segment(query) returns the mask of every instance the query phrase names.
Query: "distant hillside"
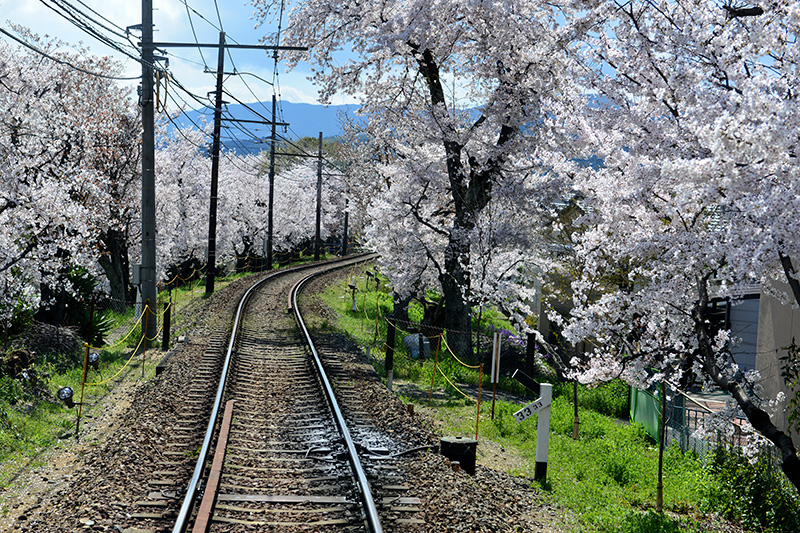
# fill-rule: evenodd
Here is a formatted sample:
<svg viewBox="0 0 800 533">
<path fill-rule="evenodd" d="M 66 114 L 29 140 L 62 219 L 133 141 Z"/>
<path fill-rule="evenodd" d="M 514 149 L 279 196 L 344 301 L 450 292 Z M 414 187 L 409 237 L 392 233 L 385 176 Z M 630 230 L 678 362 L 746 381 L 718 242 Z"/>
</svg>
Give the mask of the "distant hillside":
<svg viewBox="0 0 800 533">
<path fill-rule="evenodd" d="M 283 102 L 279 105 L 283 111 L 282 121 L 289 123 L 288 127 L 278 127 L 278 135 L 292 140 L 304 137 L 317 138 L 321 131 L 325 139 L 341 135 L 340 116 L 343 115 L 353 119 L 358 108 L 356 105 L 335 105 L 327 106 L 308 104 Z M 270 135 L 270 126 L 251 123 L 243 123 L 238 125 L 265 140 L 260 142 L 237 127 L 236 123 L 229 121 L 223 121 L 222 141 L 225 146 L 235 149 L 239 152 L 246 151 L 259 152 L 268 148 L 267 142 Z M 224 117 L 232 117 L 242 120 L 264 120 L 263 116 L 269 118 L 271 103 L 257 103 L 227 105 L 228 112 L 223 114 Z M 189 110 L 175 121 L 185 127 L 192 126 L 192 121 L 201 126 L 204 119 L 209 124 L 213 122 L 213 109 Z"/>
</svg>

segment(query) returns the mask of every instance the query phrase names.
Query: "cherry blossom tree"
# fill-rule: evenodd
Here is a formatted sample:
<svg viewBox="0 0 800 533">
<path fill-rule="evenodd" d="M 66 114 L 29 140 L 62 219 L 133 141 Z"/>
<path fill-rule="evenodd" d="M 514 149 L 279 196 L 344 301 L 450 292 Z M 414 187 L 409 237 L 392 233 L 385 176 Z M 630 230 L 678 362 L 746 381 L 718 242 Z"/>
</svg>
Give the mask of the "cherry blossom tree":
<svg viewBox="0 0 800 533">
<path fill-rule="evenodd" d="M 582 51 L 589 66 L 571 94 L 584 96 L 583 100 L 560 109 L 556 117 L 567 131 L 575 135 L 573 159 L 597 157 L 604 163 L 600 169 L 563 164 L 558 170 L 573 178 L 573 186 L 586 205 L 586 214 L 576 222 L 585 230 L 575 239 L 575 256 L 581 259 L 580 276 L 572 282 L 574 308 L 564 326 L 565 335 L 575 342 L 588 338 L 595 347 L 581 378 L 588 381 L 618 376 L 641 385 L 664 380 L 676 389 L 689 382 L 693 373 L 729 392 L 757 432 L 777 446 L 783 456 L 783 470 L 795 486 L 800 487 L 800 460 L 789 436 L 775 426 L 769 415 L 777 400 L 761 397 L 757 373 L 743 373 L 729 356 L 731 333 L 712 321 L 710 304 L 716 299 L 737 300 L 739 285 L 758 281 L 767 289 L 771 278 L 782 277 L 796 290 L 797 279 L 791 259 L 800 256 L 797 143 L 800 138 L 800 122 L 797 31 L 800 12 L 795 2 L 773 2 L 766 6 L 727 4 L 702 0 L 684 2 L 642 0 L 627 2 L 587 2 L 585 7 L 606 23 L 587 36 Z"/>
<path fill-rule="evenodd" d="M 317 161 L 309 160 L 298 163 L 275 176 L 275 194 L 274 215 L 275 229 L 273 240 L 276 250 L 289 250 L 313 239 L 315 235 L 316 211 Z M 324 164 L 323 170 L 320 237 L 324 242 L 329 236 L 340 233 L 344 215 L 345 193 L 336 169 Z"/>
<path fill-rule="evenodd" d="M 91 57 L 85 49 L 72 54 L 58 51 L 61 42 L 37 37 L 23 28 L 16 28 L 17 33 L 62 62 L 56 62 L 26 48 L 0 43 L 0 100 L 3 113 L 0 119 L 0 228 L 0 313 L 8 321 L 14 314 L 39 307 L 43 289 L 52 295 L 71 290 L 67 274 L 76 268 L 97 274 L 98 242 L 101 234 L 108 225 L 110 206 L 108 163 L 119 139 L 118 126 L 130 118 L 127 99 L 111 79 L 88 74 L 94 72 L 113 76 L 121 68 L 107 58 Z"/>
<path fill-rule="evenodd" d="M 336 3 L 314 0 L 296 4 L 284 43 L 310 46 L 311 59 L 319 68 L 315 76 L 324 99 L 341 92 L 359 97 L 373 137 L 392 137 L 391 149 L 430 152 L 435 145 L 439 151 L 436 173 L 445 177 L 450 217 L 447 225 L 433 230 L 444 243 L 437 280 L 446 306 L 445 327 L 466 332 L 470 327 L 472 276 L 471 235 L 484 209 L 500 188 L 496 186 L 539 164 L 540 153 L 547 145 L 542 117 L 547 114 L 548 98 L 558 93 L 564 71 L 568 68 L 570 44 L 583 27 L 569 5 L 535 0 L 512 2 L 463 2 L 454 0 L 416 3 L 387 0 Z M 259 21 L 272 17 L 280 3 L 269 0 L 253 0 Z M 464 341 L 454 348 L 469 353 L 469 336 L 461 336 Z M 349 49 L 352 58 L 341 63 L 337 52 Z M 417 185 L 424 188 L 425 177 Z"/>
<path fill-rule="evenodd" d="M 211 160 L 207 153 L 208 132 L 191 128 L 169 130 L 163 121 L 158 128 L 155 165 L 156 187 L 156 259 L 158 279 L 166 279 L 169 267 L 194 259 L 201 264 L 205 262 L 205 251 L 207 247 Z M 132 240 L 131 256 L 138 259 L 140 255 L 140 235 Z M 224 235 L 219 239 L 224 241 Z"/>
</svg>

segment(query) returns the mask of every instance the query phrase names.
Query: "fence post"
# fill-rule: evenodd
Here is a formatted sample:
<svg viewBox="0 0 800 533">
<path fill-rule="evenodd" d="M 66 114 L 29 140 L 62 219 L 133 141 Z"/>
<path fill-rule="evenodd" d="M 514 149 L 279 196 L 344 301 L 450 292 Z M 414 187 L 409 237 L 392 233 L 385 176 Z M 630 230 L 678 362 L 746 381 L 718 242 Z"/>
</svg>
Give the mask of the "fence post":
<svg viewBox="0 0 800 533">
<path fill-rule="evenodd" d="M 574 410 L 573 433 L 573 439 L 578 441 L 579 437 L 579 431 L 580 423 L 578 401 L 578 383 L 576 379 L 573 383 L 573 398 Z"/>
<path fill-rule="evenodd" d="M 527 333 L 526 352 L 526 373 L 530 376 L 535 376 L 535 364 L 536 344 L 535 340 L 536 338 L 534 333 L 531 332 Z"/>
<path fill-rule="evenodd" d="M 165 307 L 163 317 L 163 325 L 162 346 L 162 350 L 169 350 L 170 342 L 171 311 L 171 301 L 164 303 Z"/>
<path fill-rule="evenodd" d="M 492 402 L 491 417 L 493 421 L 495 417 L 495 406 L 497 385 L 499 381 L 501 346 L 501 338 L 499 332 L 494 332 L 493 336 L 491 370 L 493 388 L 492 395 Z"/>
<path fill-rule="evenodd" d="M 437 349 L 435 356 L 433 372 L 432 375 L 428 401 L 427 405 L 430 406 L 430 404 L 432 397 L 432 392 L 436 375 L 436 373 L 438 366 L 438 358 L 439 350 Z"/>
<path fill-rule="evenodd" d="M 80 423 L 82 412 L 82 408 L 84 401 L 84 394 L 85 386 L 87 375 L 88 365 L 89 343 L 84 343 L 84 352 L 83 369 L 81 383 L 81 392 L 80 401 L 78 405 L 78 409 L 77 414 L 75 435 L 76 441 L 79 440 L 79 431 Z"/>
<path fill-rule="evenodd" d="M 390 392 L 392 390 L 393 368 L 393 364 L 395 340 L 396 327 L 392 316 L 390 315 L 386 317 L 388 323 L 387 334 L 387 338 L 385 348 L 385 367 L 387 374 L 387 386 Z"/>
<path fill-rule="evenodd" d="M 479 424 L 480 415 L 481 399 L 482 388 L 483 374 L 484 364 L 480 362 L 479 368 L 478 391 L 478 396 L 476 416 L 476 432 L 475 439 L 478 440 Z"/>
</svg>

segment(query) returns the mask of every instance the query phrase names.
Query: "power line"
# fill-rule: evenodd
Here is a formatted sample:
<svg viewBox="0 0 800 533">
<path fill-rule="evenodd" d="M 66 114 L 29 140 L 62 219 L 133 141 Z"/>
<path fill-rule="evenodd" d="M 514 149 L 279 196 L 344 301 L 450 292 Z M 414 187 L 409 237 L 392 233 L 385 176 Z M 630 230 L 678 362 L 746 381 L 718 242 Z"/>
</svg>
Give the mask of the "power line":
<svg viewBox="0 0 800 533">
<path fill-rule="evenodd" d="M 73 64 L 68 61 L 57 58 L 15 36 L 3 28 L 0 28 L 0 32 L 10 38 L 27 48 L 55 62 L 91 76 L 105 79 L 125 81 L 136 80 L 140 79 L 140 77 L 126 77 L 112 76 L 90 71 L 82 68 Z"/>
<path fill-rule="evenodd" d="M 138 63 L 142 61 L 140 57 L 135 54 L 139 51 L 132 43 L 128 42 L 127 45 L 113 40 L 93 26 L 98 26 L 103 30 L 108 31 L 123 38 L 127 38 L 126 34 L 121 34 L 99 22 L 86 14 L 65 0 L 50 0 L 53 5 L 44 0 L 40 0 L 44 5 L 85 33 Z M 132 52 L 127 50 L 126 47 L 132 48 Z"/>
<path fill-rule="evenodd" d="M 102 19 L 118 29 L 122 32 L 125 33 L 125 28 L 123 28 L 112 21 L 108 19 L 100 13 L 95 10 L 81 0 L 76 0 L 87 9 L 98 16 Z"/>
<path fill-rule="evenodd" d="M 186 8 L 187 15 L 193 35 L 195 42 L 199 43 L 199 41 L 195 29 L 189 6 L 187 0 L 182 0 Z M 198 51 L 200 54 L 204 68 L 208 71 L 208 66 L 207 64 L 201 48 L 198 46 Z"/>
</svg>

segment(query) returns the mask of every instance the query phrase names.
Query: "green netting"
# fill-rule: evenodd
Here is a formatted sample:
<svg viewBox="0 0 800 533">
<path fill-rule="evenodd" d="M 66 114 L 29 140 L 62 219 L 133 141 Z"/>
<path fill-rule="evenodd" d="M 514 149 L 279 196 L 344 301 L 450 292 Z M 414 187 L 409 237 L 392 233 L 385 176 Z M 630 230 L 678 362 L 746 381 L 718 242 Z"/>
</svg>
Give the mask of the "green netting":
<svg viewBox="0 0 800 533">
<path fill-rule="evenodd" d="M 658 440 L 659 431 L 660 407 L 658 398 L 651 393 L 631 387 L 630 420 L 642 424 L 647 432 L 654 440 Z"/>
</svg>

